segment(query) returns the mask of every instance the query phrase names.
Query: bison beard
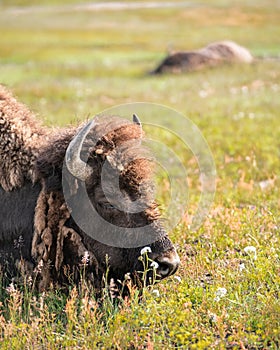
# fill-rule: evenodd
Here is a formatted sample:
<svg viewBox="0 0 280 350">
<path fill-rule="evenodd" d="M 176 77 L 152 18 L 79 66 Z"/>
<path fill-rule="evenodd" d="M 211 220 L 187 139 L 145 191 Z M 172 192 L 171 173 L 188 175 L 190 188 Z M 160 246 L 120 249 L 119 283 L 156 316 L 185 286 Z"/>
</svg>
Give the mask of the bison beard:
<svg viewBox="0 0 280 350">
<path fill-rule="evenodd" d="M 86 270 L 86 276 L 93 284 L 98 294 L 103 285 L 105 272 L 109 268 L 108 279 L 123 280 L 126 273 L 130 272 L 133 280 L 136 284 L 141 285 L 138 272 L 143 268 L 138 258 L 142 247 L 132 248 L 119 248 L 98 242 L 84 232 L 77 226 L 65 201 L 62 185 L 62 171 L 65 154 L 71 140 L 82 131 L 83 127 L 52 130 L 41 126 L 36 119 L 25 106 L 17 102 L 5 88 L 0 85 L 0 154 L 1 158 L 0 179 L 0 214 L 2 220 L 0 226 L 0 268 L 13 277 L 18 269 L 21 275 L 35 277 L 40 291 L 48 288 L 51 284 L 59 286 L 68 285 L 70 281 L 78 284 L 81 273 L 81 267 Z M 153 188 L 151 180 L 152 169 L 150 160 L 138 156 L 137 160 L 124 163 L 135 152 L 139 155 L 143 150 L 141 145 L 142 129 L 138 118 L 131 122 L 115 117 L 103 119 L 92 128 L 78 155 L 82 162 L 86 161 L 90 171 L 84 179 L 89 198 L 99 214 L 105 219 L 113 223 L 119 223 L 124 227 L 141 227 L 148 224 L 156 234 L 157 240 L 150 244 L 152 251 L 150 257 L 159 263 L 158 278 L 163 278 L 175 272 L 180 262 L 174 247 L 161 226 L 159 212 L 153 197 Z M 119 172 L 120 188 L 131 201 L 141 198 L 146 207 L 141 213 L 126 213 L 106 206 L 106 201 L 101 184 L 101 172 L 103 163 L 110 158 L 112 172 Z M 76 199 L 81 180 L 72 175 L 70 171 L 66 170 L 66 178 L 71 196 Z M 132 149 L 125 145 L 131 141 L 136 141 L 137 146 Z M 96 230 L 102 230 L 95 221 L 91 226 Z M 16 249 L 15 242 L 21 242 Z"/>
</svg>

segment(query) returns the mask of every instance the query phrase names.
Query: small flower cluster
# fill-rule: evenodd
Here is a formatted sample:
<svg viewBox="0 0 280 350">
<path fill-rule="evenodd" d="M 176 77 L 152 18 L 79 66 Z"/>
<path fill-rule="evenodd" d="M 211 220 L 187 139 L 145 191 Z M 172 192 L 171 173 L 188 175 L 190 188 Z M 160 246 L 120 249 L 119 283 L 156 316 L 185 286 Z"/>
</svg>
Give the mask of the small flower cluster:
<svg viewBox="0 0 280 350">
<path fill-rule="evenodd" d="M 142 256 L 148 253 L 151 253 L 152 251 L 150 247 L 146 246 L 147 247 L 142 248 L 140 252 L 141 257 Z"/>
<path fill-rule="evenodd" d="M 225 297 L 227 293 L 227 289 L 222 287 L 221 287 L 217 289 L 215 293 L 215 296 L 214 301 L 218 301 L 216 302 L 220 301 L 221 298 Z"/>
<path fill-rule="evenodd" d="M 179 283 L 183 282 L 182 281 L 181 277 L 176 275 L 175 274 L 174 279 Z"/>
<path fill-rule="evenodd" d="M 154 289 L 153 288 L 152 293 L 154 296 L 155 297 L 157 298 L 160 297 L 160 293 L 158 289 Z"/>
<path fill-rule="evenodd" d="M 244 248 L 244 252 L 250 256 L 253 256 L 253 259 L 256 260 L 257 258 L 256 248 L 253 246 L 247 246 Z"/>
<path fill-rule="evenodd" d="M 90 260 L 90 256 L 88 251 L 85 251 L 85 252 L 81 260 L 83 266 L 87 266 L 88 265 Z"/>
<path fill-rule="evenodd" d="M 8 285 L 10 286 L 6 287 L 6 291 L 10 294 L 12 294 L 16 292 L 16 288 L 13 282 L 13 281 Z"/>
<path fill-rule="evenodd" d="M 143 271 L 141 271 L 142 277 L 141 277 L 144 287 L 146 287 L 147 283 L 147 281 L 149 285 L 153 285 L 155 282 L 157 278 L 157 270 L 159 266 L 159 264 L 148 256 L 148 253 L 152 253 L 151 247 L 147 246 L 143 248 L 142 248 L 140 252 L 140 256 L 138 259 L 142 262 L 143 266 Z"/>
<path fill-rule="evenodd" d="M 153 262 L 149 265 L 153 268 L 156 269 L 160 266 L 159 265 L 156 261 L 152 261 Z"/>
<path fill-rule="evenodd" d="M 147 246 L 143 248 L 142 248 L 140 252 L 140 260 L 142 260 L 146 258 L 150 263 L 149 266 L 154 270 L 152 271 L 156 271 L 158 269 L 159 265 L 157 262 L 152 260 L 153 259 L 148 258 L 147 254 L 152 252 L 151 248 Z"/>
<path fill-rule="evenodd" d="M 242 272 L 245 268 L 246 270 L 245 264 L 244 263 L 240 263 L 239 266 L 239 271 Z"/>
</svg>

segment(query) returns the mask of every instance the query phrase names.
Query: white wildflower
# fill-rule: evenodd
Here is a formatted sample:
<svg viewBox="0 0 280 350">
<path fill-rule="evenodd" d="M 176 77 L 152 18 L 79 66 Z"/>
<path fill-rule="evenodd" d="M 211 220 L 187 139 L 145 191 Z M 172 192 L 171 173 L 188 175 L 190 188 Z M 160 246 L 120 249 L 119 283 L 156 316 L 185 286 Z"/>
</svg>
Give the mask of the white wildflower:
<svg viewBox="0 0 280 350">
<path fill-rule="evenodd" d="M 239 266 L 239 271 L 242 272 L 245 268 L 245 264 L 244 263 L 240 263 Z"/>
<path fill-rule="evenodd" d="M 209 318 L 210 322 L 217 323 L 218 319 L 218 316 L 214 313 L 209 312 Z"/>
<path fill-rule="evenodd" d="M 150 247 L 146 246 L 147 247 L 142 248 L 140 252 L 141 255 L 145 255 L 147 253 L 151 253 L 152 251 Z"/>
<path fill-rule="evenodd" d="M 244 249 L 245 252 L 248 253 L 256 253 L 256 248 L 253 246 L 246 246 Z"/>
<path fill-rule="evenodd" d="M 225 288 L 221 287 L 217 289 L 216 294 L 217 296 L 224 297 L 227 293 L 227 289 Z"/>
<path fill-rule="evenodd" d="M 16 290 L 15 286 L 12 281 L 6 289 L 6 290 L 9 294 L 13 294 Z"/>
<path fill-rule="evenodd" d="M 81 261 L 82 261 L 83 266 L 84 265 L 88 265 L 88 264 L 90 260 L 89 252 L 87 251 L 85 251 Z"/>
<path fill-rule="evenodd" d="M 160 293 L 158 289 L 154 289 L 153 288 L 152 293 L 155 297 L 159 297 L 160 295 Z"/>
<path fill-rule="evenodd" d="M 39 275 L 42 271 L 44 264 L 43 260 L 41 259 L 36 267 L 35 266 L 34 272 L 39 273 Z"/>
<path fill-rule="evenodd" d="M 252 246 L 247 246 L 244 248 L 244 252 L 249 255 L 253 255 L 255 260 L 257 257 L 256 251 L 256 247 Z"/>
<path fill-rule="evenodd" d="M 152 268 L 157 269 L 159 266 L 159 264 L 155 261 L 153 261 L 150 265 Z"/>
<path fill-rule="evenodd" d="M 175 277 L 174 275 L 174 279 L 178 281 L 177 282 L 181 283 L 182 281 L 181 277 L 176 275 Z"/>
<path fill-rule="evenodd" d="M 225 288 L 221 287 L 217 289 L 215 293 L 215 296 L 214 301 L 218 301 L 222 298 L 226 296 L 227 292 L 227 289 Z"/>
<path fill-rule="evenodd" d="M 129 272 L 125 274 L 124 277 L 125 280 L 131 280 L 131 276 L 130 272 Z"/>
</svg>

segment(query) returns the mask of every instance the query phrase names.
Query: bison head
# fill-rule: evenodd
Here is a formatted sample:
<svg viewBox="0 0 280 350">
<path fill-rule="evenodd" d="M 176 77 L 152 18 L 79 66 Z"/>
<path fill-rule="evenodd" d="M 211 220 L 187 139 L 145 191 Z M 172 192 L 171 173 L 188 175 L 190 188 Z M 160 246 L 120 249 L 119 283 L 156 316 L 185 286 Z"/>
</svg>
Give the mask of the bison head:
<svg viewBox="0 0 280 350">
<path fill-rule="evenodd" d="M 98 117 L 81 129 L 71 142 L 66 153 L 66 168 L 64 172 L 65 197 L 75 223 L 79 228 L 87 249 L 93 253 L 98 263 L 99 274 L 104 274 L 106 267 L 106 261 L 109 266 L 109 276 L 121 281 L 128 272 L 133 276 L 134 280 L 139 282 L 139 277 L 143 268 L 143 262 L 139 261 L 140 252 L 144 246 L 149 246 L 148 253 L 149 261 L 157 261 L 156 279 L 161 279 L 173 274 L 177 270 L 179 263 L 179 258 L 174 247 L 162 225 L 158 208 L 154 198 L 154 191 L 152 179 L 153 167 L 153 161 L 147 150 L 142 145 L 143 130 L 139 119 L 134 114 L 132 122 L 116 117 L 104 118 Z M 148 273 L 146 284 L 150 277 Z"/>
</svg>

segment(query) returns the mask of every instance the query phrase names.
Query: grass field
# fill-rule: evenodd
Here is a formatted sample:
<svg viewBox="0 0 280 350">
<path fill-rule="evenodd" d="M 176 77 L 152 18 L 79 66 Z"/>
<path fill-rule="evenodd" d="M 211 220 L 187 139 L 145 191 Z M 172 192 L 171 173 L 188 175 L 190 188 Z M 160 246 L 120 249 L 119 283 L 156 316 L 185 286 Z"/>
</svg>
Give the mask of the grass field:
<svg viewBox="0 0 280 350">
<path fill-rule="evenodd" d="M 191 232 L 184 221 L 169 234 L 178 248 L 182 263 L 177 275 L 144 291 L 143 301 L 139 304 L 137 296 L 116 306 L 108 296 L 102 306 L 98 306 L 87 287 L 73 288 L 69 297 L 58 291 L 50 291 L 40 295 L 29 284 L 13 289 L 0 284 L 0 349 L 265 349 L 280 349 L 280 198 L 279 193 L 280 177 L 280 61 L 260 60 L 251 65 L 235 65 L 180 75 L 152 76 L 147 74 L 165 55 L 168 48 L 181 49 L 199 48 L 215 40 L 231 39 L 248 48 L 254 56 L 280 56 L 280 1 L 233 1 L 219 0 L 186 2 L 184 6 L 144 9 L 111 9 L 89 10 L 64 7 L 65 1 L 41 2 L 39 7 L 36 1 L 0 1 L 0 82 L 5 84 L 48 125 L 57 126 L 80 121 L 118 104 L 141 101 L 162 104 L 175 109 L 189 118 L 196 124 L 206 139 L 213 154 L 217 170 L 216 193 L 209 215 L 198 230 Z M 193 210 L 198 193 L 195 178 L 190 186 L 195 194 L 190 198 L 189 211 Z M 183 160 L 185 156 L 172 140 L 165 139 Z M 194 165 L 186 159 L 186 167 Z M 68 4 L 79 4 L 73 0 Z"/>
</svg>

